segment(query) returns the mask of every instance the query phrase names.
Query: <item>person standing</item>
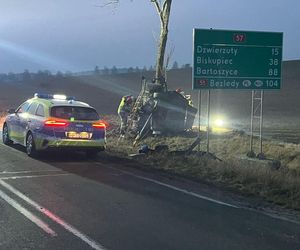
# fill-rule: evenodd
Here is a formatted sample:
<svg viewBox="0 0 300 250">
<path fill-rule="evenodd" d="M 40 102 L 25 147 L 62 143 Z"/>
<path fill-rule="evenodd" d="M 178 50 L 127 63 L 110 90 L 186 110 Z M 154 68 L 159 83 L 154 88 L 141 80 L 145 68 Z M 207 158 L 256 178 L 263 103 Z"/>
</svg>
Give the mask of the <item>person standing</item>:
<svg viewBox="0 0 300 250">
<path fill-rule="evenodd" d="M 119 105 L 118 110 L 118 114 L 120 118 L 121 121 L 120 134 L 123 135 L 125 134 L 127 127 L 127 123 L 128 117 L 132 109 L 133 100 L 133 96 L 123 96 Z"/>
</svg>

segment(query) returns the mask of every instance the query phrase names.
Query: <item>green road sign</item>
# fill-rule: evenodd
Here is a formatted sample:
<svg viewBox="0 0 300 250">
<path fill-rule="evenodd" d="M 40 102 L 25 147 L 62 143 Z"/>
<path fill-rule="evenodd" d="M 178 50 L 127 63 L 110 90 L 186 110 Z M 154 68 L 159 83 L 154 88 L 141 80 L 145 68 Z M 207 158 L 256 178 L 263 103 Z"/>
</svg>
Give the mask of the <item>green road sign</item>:
<svg viewBox="0 0 300 250">
<path fill-rule="evenodd" d="M 282 43 L 283 37 L 283 33 L 267 32 L 238 31 L 213 30 L 200 29 L 194 29 L 194 53 L 193 76 L 193 89 L 262 89 L 281 89 Z"/>
</svg>

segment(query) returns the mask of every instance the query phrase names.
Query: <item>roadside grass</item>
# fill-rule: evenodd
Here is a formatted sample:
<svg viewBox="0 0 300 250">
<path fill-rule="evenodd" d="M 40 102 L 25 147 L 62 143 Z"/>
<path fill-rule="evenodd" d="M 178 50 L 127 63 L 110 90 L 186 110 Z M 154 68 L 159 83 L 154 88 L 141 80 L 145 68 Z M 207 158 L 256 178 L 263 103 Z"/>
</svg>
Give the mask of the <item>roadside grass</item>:
<svg viewBox="0 0 300 250">
<path fill-rule="evenodd" d="M 249 137 L 243 133 L 233 132 L 217 135 L 212 135 L 210 149 L 217 158 L 211 156 L 206 154 L 200 156 L 195 153 L 190 155 L 172 153 L 172 151 L 178 151 L 187 149 L 196 138 L 186 135 L 171 137 L 148 137 L 136 146 L 133 146 L 133 141 L 129 139 L 118 140 L 118 118 L 109 116 L 104 118 L 109 122 L 108 135 L 108 153 L 114 155 L 121 157 L 128 158 L 130 154 L 137 153 L 140 146 L 144 143 L 154 150 L 156 145 L 168 145 L 170 152 L 157 153 L 153 152 L 143 157 L 137 157 L 135 160 L 141 163 L 141 167 L 146 168 L 158 169 L 190 178 L 194 180 L 203 181 L 235 191 L 247 196 L 258 196 L 272 203 L 297 210 L 300 210 L 300 144 L 283 143 L 267 140 L 264 141 L 264 152 L 267 158 L 273 160 L 266 163 L 258 160 L 248 160 L 245 156 L 249 149 Z M 276 164 L 274 167 L 269 163 L 273 161 L 278 162 L 280 161 L 281 165 Z M 205 146 L 203 143 L 201 150 L 205 151 Z M 205 144 L 205 133 L 202 139 Z"/>
</svg>

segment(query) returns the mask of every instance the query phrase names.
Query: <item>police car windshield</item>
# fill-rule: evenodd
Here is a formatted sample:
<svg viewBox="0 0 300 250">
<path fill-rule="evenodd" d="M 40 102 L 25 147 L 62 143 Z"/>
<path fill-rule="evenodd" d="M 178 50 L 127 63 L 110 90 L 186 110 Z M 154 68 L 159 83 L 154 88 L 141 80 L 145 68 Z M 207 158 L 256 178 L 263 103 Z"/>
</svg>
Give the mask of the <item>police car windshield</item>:
<svg viewBox="0 0 300 250">
<path fill-rule="evenodd" d="M 99 115 L 98 114 L 94 109 L 85 107 L 64 106 L 63 106 L 56 106 L 51 108 L 50 114 L 52 117 L 64 119 L 69 119 L 73 118 L 76 120 L 97 120 L 99 119 Z"/>
</svg>

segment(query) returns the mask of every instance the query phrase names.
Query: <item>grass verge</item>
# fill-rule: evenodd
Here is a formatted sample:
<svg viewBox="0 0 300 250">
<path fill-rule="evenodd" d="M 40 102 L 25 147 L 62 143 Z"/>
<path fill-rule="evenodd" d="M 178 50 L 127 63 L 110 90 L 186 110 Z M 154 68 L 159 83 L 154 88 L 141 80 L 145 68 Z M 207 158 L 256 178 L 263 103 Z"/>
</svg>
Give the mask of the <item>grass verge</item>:
<svg viewBox="0 0 300 250">
<path fill-rule="evenodd" d="M 300 144 L 281 143 L 266 140 L 264 143 L 264 151 L 268 159 L 279 161 L 281 165 L 274 168 L 258 160 L 254 161 L 245 160 L 239 156 L 246 155 L 249 145 L 249 139 L 247 135 L 239 133 L 230 132 L 222 135 L 213 135 L 211 141 L 211 150 L 222 162 L 209 155 L 204 155 L 200 156 L 196 154 L 186 155 L 178 155 L 170 152 L 158 153 L 151 153 L 141 158 L 135 159 L 140 162 L 142 167 L 158 169 L 190 178 L 194 180 L 203 181 L 235 191 L 248 196 L 257 196 L 261 197 L 267 201 L 288 208 L 300 210 Z M 129 154 L 136 153 L 141 145 L 133 146 L 132 140 L 128 139 L 118 140 L 118 121 L 116 117 L 106 117 L 110 124 L 108 131 L 108 153 L 127 158 Z M 185 136 L 167 137 L 161 137 L 155 138 L 149 137 L 143 140 L 142 144 L 146 144 L 151 148 L 164 144 L 169 146 L 170 151 L 185 150 L 194 141 L 195 137 L 189 137 Z"/>
</svg>

